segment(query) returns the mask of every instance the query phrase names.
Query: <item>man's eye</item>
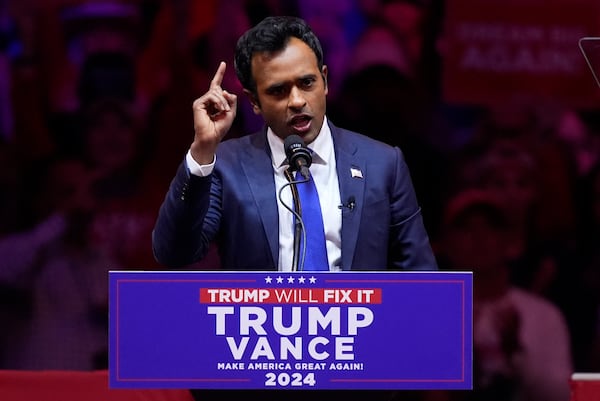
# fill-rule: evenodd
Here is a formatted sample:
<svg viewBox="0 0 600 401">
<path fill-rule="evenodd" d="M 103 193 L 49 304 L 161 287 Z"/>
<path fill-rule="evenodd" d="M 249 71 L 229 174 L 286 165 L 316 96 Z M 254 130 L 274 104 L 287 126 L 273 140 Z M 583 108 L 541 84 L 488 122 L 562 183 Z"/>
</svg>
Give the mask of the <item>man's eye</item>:
<svg viewBox="0 0 600 401">
<path fill-rule="evenodd" d="M 314 79 L 303 79 L 301 83 L 304 88 L 308 88 L 312 87 L 315 81 Z"/>
<path fill-rule="evenodd" d="M 285 88 L 282 86 L 277 86 L 279 87 L 274 87 L 269 89 L 269 91 L 268 91 L 270 95 L 279 96 L 284 94 L 285 92 Z"/>
</svg>

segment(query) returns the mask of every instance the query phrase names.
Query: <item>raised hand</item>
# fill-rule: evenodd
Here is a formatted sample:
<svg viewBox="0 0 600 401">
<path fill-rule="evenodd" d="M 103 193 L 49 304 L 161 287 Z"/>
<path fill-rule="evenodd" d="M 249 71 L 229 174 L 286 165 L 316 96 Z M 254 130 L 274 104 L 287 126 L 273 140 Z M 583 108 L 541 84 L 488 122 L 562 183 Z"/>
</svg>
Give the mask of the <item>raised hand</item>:
<svg viewBox="0 0 600 401">
<path fill-rule="evenodd" d="M 221 85 L 226 69 L 226 62 L 221 62 L 211 82 L 209 90 L 202 96 L 193 102 L 193 112 L 195 136 L 191 148 L 191 154 L 195 161 L 201 164 L 208 164 L 212 163 L 218 145 L 229 130 L 235 118 L 237 105 L 237 96 L 222 89 Z"/>
</svg>

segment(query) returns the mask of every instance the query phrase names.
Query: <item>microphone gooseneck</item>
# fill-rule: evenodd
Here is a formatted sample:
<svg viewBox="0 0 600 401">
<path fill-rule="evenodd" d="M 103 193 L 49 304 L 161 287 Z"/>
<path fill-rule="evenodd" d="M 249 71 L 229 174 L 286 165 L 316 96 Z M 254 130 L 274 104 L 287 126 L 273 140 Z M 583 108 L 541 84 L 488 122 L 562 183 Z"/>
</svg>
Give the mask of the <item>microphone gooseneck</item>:
<svg viewBox="0 0 600 401">
<path fill-rule="evenodd" d="M 310 180 L 310 175 L 309 168 L 312 163 L 312 157 L 311 153 L 300 136 L 296 135 L 290 135 L 284 139 L 284 150 L 289 163 L 289 167 L 285 172 L 286 178 L 288 179 L 291 190 L 294 204 L 294 208 L 293 212 L 295 216 L 293 249 L 292 266 L 292 271 L 303 270 L 304 261 L 304 257 L 306 253 L 306 233 L 304 229 L 304 224 L 302 216 L 302 207 L 296 186 L 296 183 Z M 299 171 L 303 178 L 303 181 L 295 181 L 299 178 L 294 178 L 292 172 Z M 301 249 L 301 238 L 303 238 L 304 249 Z"/>
</svg>

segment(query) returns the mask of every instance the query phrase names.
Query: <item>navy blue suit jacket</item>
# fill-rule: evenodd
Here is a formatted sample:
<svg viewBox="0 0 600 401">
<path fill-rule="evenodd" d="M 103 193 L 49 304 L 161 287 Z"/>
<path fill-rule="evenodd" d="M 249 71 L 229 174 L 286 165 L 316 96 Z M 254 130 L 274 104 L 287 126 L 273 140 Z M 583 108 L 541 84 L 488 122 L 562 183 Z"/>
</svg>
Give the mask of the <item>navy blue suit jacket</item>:
<svg viewBox="0 0 600 401">
<path fill-rule="evenodd" d="M 216 241 L 223 270 L 277 270 L 279 244 L 278 211 L 273 169 L 265 129 L 257 133 L 243 137 L 224 141 L 219 145 L 214 172 L 208 177 L 191 176 L 185 164 L 181 164 L 160 209 L 153 235 L 153 248 L 156 259 L 162 264 L 171 267 L 182 267 L 198 261 L 206 255 L 211 241 Z M 428 270 L 438 269 L 422 219 L 408 169 L 400 150 L 362 135 L 336 127 L 330 123 L 335 150 L 340 196 L 343 202 L 352 198 L 356 201 L 354 208 L 341 208 L 342 218 L 341 236 L 342 250 L 342 270 L 383 270 L 387 269 Z M 351 170 L 362 173 L 352 175 Z"/>
</svg>

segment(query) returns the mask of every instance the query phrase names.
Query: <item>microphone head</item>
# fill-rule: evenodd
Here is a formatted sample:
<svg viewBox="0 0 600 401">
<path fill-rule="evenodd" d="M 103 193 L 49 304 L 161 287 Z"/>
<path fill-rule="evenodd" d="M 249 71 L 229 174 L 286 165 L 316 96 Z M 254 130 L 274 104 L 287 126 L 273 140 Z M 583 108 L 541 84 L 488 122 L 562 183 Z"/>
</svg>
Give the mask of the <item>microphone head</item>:
<svg viewBox="0 0 600 401">
<path fill-rule="evenodd" d="M 309 168 L 312 162 L 312 156 L 301 137 L 297 135 L 291 135 L 286 137 L 284 141 L 284 147 L 285 153 L 288 159 L 292 171 L 296 171 L 300 170 L 304 167 Z"/>
</svg>

